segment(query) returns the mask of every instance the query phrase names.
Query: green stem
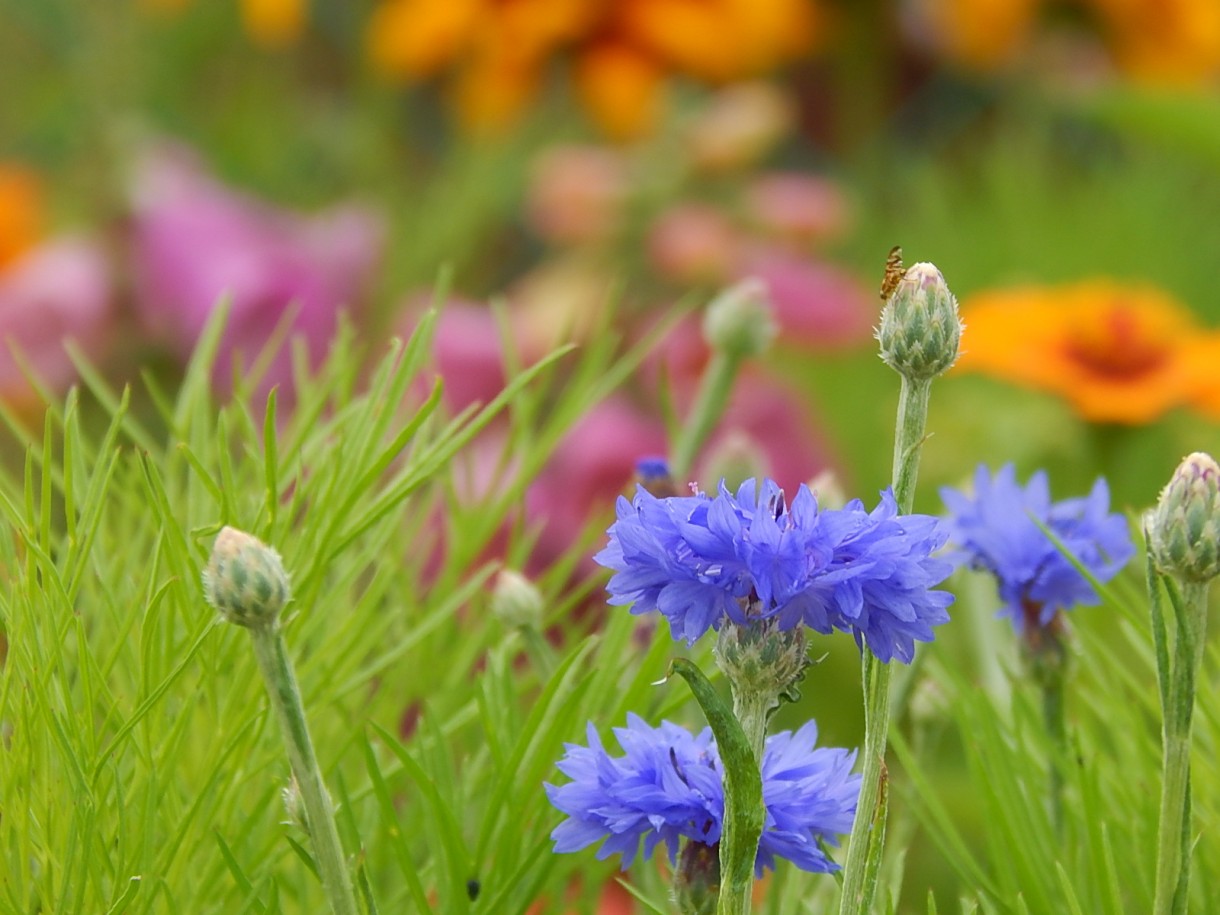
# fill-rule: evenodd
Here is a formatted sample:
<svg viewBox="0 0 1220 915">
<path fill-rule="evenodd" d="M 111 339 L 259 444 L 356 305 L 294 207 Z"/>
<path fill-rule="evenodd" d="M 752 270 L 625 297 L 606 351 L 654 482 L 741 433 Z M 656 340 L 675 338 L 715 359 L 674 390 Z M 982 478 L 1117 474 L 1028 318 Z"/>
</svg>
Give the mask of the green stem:
<svg viewBox="0 0 1220 915">
<path fill-rule="evenodd" d="M 1049 789 L 1052 820 L 1056 835 L 1062 840 L 1064 824 L 1063 799 L 1064 782 L 1061 762 L 1068 757 L 1066 726 L 1064 708 L 1064 677 L 1061 673 L 1045 677 L 1042 683 L 1042 693 L 1044 724 L 1052 744 L 1052 756 L 1049 775 L 1050 783 Z"/>
<path fill-rule="evenodd" d="M 890 715 L 890 667 L 880 662 L 867 648 L 863 651 L 862 669 L 865 721 L 862 781 L 856 814 L 848 846 L 840 908 L 841 915 L 862 915 L 870 911 L 874 899 L 883 851 L 888 802 L 888 775 L 885 763 Z M 909 513 L 912 507 L 922 444 L 924 440 L 931 379 L 912 379 L 903 374 L 900 391 L 893 463 L 893 493 L 900 513 Z"/>
<path fill-rule="evenodd" d="M 1163 711 L 1163 778 L 1159 825 L 1154 915 L 1173 915 L 1185 911 L 1190 869 L 1190 765 L 1191 733 L 1196 679 L 1204 657 L 1207 584 L 1182 583 L 1180 596 L 1175 594 L 1171 582 L 1167 582 L 1177 619 L 1175 645 L 1167 686 L 1167 703 Z"/>
<path fill-rule="evenodd" d="M 762 692 L 750 690 L 740 690 L 732 683 L 733 713 L 740 723 L 757 764 L 761 767 L 766 736 L 767 725 L 771 712 L 780 705 L 778 697 Z"/>
<path fill-rule="evenodd" d="M 696 401 L 690 416 L 681 431 L 672 456 L 672 473 L 675 480 L 681 480 L 688 476 L 700 451 L 723 414 L 728 402 L 732 387 L 742 361 L 740 356 L 714 351 L 710 362 L 704 374 Z"/>
<path fill-rule="evenodd" d="M 909 514 L 912 510 L 922 445 L 925 438 L 926 420 L 932 379 L 912 379 L 902 375 L 893 464 L 892 486 L 899 513 Z"/>
<path fill-rule="evenodd" d="M 750 745 L 759 735 L 747 736 L 741 721 L 729 708 L 700 670 L 688 660 L 679 658 L 672 661 L 671 670 L 686 680 L 705 714 L 715 737 L 723 764 L 725 811 L 719 853 L 721 881 L 716 915 L 749 915 L 751 909 L 755 859 L 765 820 L 765 811 L 757 755 Z M 761 716 L 765 731 L 766 713 Z"/>
<path fill-rule="evenodd" d="M 296 779 L 305 808 L 307 822 L 322 883 L 335 915 L 359 915 L 335 821 L 332 803 L 325 787 L 309 733 L 299 690 L 284 639 L 277 623 L 250 629 L 257 662 L 265 682 L 287 750 L 291 768 Z"/>
<path fill-rule="evenodd" d="M 841 915 L 865 915 L 872 905 L 883 847 L 888 803 L 887 781 L 888 775 L 884 760 L 888 743 L 890 666 L 880 662 L 872 652 L 866 649 L 863 654 L 862 668 L 865 704 L 865 726 L 862 781 L 855 819 L 849 841 L 840 909 Z"/>
</svg>

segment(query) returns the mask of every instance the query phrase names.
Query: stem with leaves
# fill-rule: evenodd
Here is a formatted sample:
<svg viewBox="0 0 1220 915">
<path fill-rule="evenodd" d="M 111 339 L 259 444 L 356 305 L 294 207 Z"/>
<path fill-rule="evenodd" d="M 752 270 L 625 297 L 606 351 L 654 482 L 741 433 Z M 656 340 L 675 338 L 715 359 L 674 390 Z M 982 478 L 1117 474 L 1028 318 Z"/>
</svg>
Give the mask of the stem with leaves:
<svg viewBox="0 0 1220 915">
<path fill-rule="evenodd" d="M 856 816 L 849 841 L 840 908 L 841 915 L 856 915 L 869 912 L 874 899 L 883 851 L 888 805 L 888 774 L 885 764 L 890 716 L 890 666 L 881 662 L 867 647 L 863 650 L 862 668 L 865 720 L 862 781 Z M 893 466 L 893 490 L 899 513 L 909 513 L 912 507 L 921 447 L 924 439 L 931 378 L 913 378 L 903 374 L 901 383 Z"/>
</svg>

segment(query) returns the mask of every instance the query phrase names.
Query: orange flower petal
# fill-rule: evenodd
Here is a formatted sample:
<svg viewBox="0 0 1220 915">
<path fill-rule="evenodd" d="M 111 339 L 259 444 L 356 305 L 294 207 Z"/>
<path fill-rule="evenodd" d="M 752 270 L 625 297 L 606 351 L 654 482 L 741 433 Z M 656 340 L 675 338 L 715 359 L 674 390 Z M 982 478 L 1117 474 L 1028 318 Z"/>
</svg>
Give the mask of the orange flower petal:
<svg viewBox="0 0 1220 915">
<path fill-rule="evenodd" d="M 963 303 L 962 312 L 966 327 L 958 369 L 977 371 L 1063 396 L 1083 417 L 1091 421 L 1136 424 L 1148 422 L 1177 406 L 1195 402 L 1213 390 L 1220 405 L 1220 381 L 1204 380 L 1197 369 L 1196 348 L 1213 337 L 1197 329 L 1190 313 L 1168 295 L 1156 289 L 1096 280 L 1056 289 L 1025 288 L 979 294 Z"/>
<path fill-rule="evenodd" d="M 487 12 L 488 0 L 386 0 L 373 11 L 369 21 L 366 40 L 373 63 L 385 73 L 407 79 L 416 79 L 436 73 L 471 45 L 482 17 Z"/>
<path fill-rule="evenodd" d="M 661 104 L 662 72 L 654 62 L 631 48 L 620 44 L 605 44 L 592 48 L 579 58 L 576 68 L 576 83 L 581 99 L 591 115 L 608 134 L 617 139 L 630 139 L 645 134 L 657 121 Z"/>
<path fill-rule="evenodd" d="M 15 260 L 38 241 L 42 235 L 44 205 L 41 181 L 35 172 L 21 166 L 0 163 L 0 268 Z"/>
<path fill-rule="evenodd" d="M 253 41 L 264 47 L 271 48 L 285 47 L 299 38 L 305 26 L 306 12 L 306 0 L 241 0 L 241 13 L 244 28 Z"/>
</svg>

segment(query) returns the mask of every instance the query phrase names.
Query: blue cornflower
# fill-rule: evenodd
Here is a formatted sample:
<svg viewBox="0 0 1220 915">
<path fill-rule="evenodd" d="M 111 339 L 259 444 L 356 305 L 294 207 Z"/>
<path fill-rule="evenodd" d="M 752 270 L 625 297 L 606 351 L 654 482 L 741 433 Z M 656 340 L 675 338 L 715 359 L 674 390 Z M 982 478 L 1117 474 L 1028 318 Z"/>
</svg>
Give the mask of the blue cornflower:
<svg viewBox="0 0 1220 915">
<path fill-rule="evenodd" d="M 714 846 L 720 841 L 724 811 L 722 765 L 709 727 L 697 735 L 666 721 L 657 729 L 629 713 L 627 727 L 613 729 L 625 756 L 613 757 L 606 752 L 591 722 L 587 728 L 588 747 L 570 743 L 557 767 L 574 781 L 561 786 L 544 785 L 551 803 L 568 816 L 552 833 L 556 852 L 574 852 L 605 839 L 596 856 L 600 859 L 621 853 L 624 867 L 632 865 L 643 839 L 643 855 L 650 858 L 658 843 L 665 843 L 671 863 L 676 859 L 681 838 Z M 837 846 L 837 836 L 851 830 L 861 778 L 851 772 L 857 753 L 835 748 L 815 748 L 818 728 L 811 721 L 795 732 L 783 732 L 767 738 L 761 770 L 766 818 L 754 869 L 758 877 L 781 857 L 810 872 L 831 872 L 839 868 L 824 852 L 821 845 Z"/>
<path fill-rule="evenodd" d="M 947 487 L 940 492 L 949 513 L 950 540 L 959 547 L 957 560 L 995 575 L 1004 606 L 1000 614 L 1011 617 L 1018 631 L 1028 622 L 1045 627 L 1058 612 L 1079 605 L 1096 605 L 1100 599 L 1092 585 L 1042 528 L 1051 531 L 1069 554 L 1102 584 L 1115 576 L 1135 553 L 1125 517 L 1109 511 L 1109 491 L 1104 479 L 1098 477 L 1088 496 L 1051 503 L 1046 472 L 1036 472 L 1024 488 L 1017 483 L 1013 464 L 1004 465 L 993 477 L 985 465 L 975 472 L 973 496 Z"/>
<path fill-rule="evenodd" d="M 609 543 L 594 559 L 615 571 L 608 585 L 611 605 L 631 604 L 635 614 L 656 610 L 668 620 L 673 636 L 691 643 L 709 629 L 720 629 L 727 619 L 741 625 L 775 616 L 784 630 L 803 624 L 818 632 L 849 631 L 883 661 L 912 659 L 915 640 L 931 641 L 932 627 L 947 621 L 951 594 L 933 589 L 951 573 L 952 564 L 930 555 L 946 541 L 938 519 L 923 515 L 899 515 L 891 493 L 883 492 L 880 505 L 870 514 L 857 499 L 840 510 L 820 510 L 815 495 L 803 484 L 789 503 L 775 482 L 748 480 L 733 494 L 722 484 L 715 498 L 700 492 L 688 497 L 657 498 L 640 488 L 632 502 L 620 497 Z"/>
</svg>

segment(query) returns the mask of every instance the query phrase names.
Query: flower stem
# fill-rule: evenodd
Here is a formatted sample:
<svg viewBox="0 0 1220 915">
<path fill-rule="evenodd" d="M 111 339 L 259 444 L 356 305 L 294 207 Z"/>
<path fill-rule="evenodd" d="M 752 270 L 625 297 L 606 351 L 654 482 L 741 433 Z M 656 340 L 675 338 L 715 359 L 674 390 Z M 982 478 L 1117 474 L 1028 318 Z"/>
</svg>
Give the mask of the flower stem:
<svg viewBox="0 0 1220 915">
<path fill-rule="evenodd" d="M 1050 762 L 1049 787 L 1052 821 L 1056 835 L 1062 839 L 1064 824 L 1063 801 L 1064 780 L 1061 766 L 1063 760 L 1067 758 L 1067 737 L 1064 704 L 1064 671 L 1060 667 L 1057 672 L 1047 674 L 1041 682 L 1044 725 L 1051 740 L 1053 756 Z"/>
<path fill-rule="evenodd" d="M 1174 650 L 1167 681 L 1166 702 L 1163 711 L 1163 777 L 1158 838 L 1154 915 L 1185 913 L 1190 871 L 1190 832 L 1191 828 L 1190 769 L 1191 732 L 1196 679 L 1202 663 L 1205 641 L 1207 584 L 1183 581 L 1179 595 L 1171 581 L 1166 581 L 1177 622 Z"/>
<path fill-rule="evenodd" d="M 912 379 L 904 375 L 901 382 L 892 476 L 893 493 L 900 513 L 907 514 L 912 511 L 914 494 L 918 473 L 921 449 L 925 437 L 926 421 L 932 379 Z"/>
<path fill-rule="evenodd" d="M 687 421 L 682 428 L 672 456 L 672 472 L 675 480 L 681 480 L 688 476 L 698 455 L 726 408 L 734 381 L 742 362 L 740 355 L 718 351 L 714 351 L 701 383 L 695 404 Z"/>
<path fill-rule="evenodd" d="M 359 915 L 335 821 L 332 803 L 325 787 L 310 736 L 296 679 L 283 636 L 276 621 L 268 625 L 250 628 L 255 653 L 287 750 L 291 768 L 298 784 L 321 880 L 335 915 Z"/>
<path fill-rule="evenodd" d="M 890 668 L 865 647 L 862 662 L 865 726 L 862 780 L 856 815 L 849 841 L 840 907 L 840 915 L 862 915 L 870 911 L 875 894 L 883 851 L 888 802 L 888 775 L 885 763 L 890 715 Z M 896 430 L 893 466 L 893 493 L 900 513 L 909 513 L 912 508 L 921 447 L 924 440 L 931 379 L 902 376 Z"/>
</svg>

